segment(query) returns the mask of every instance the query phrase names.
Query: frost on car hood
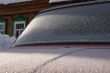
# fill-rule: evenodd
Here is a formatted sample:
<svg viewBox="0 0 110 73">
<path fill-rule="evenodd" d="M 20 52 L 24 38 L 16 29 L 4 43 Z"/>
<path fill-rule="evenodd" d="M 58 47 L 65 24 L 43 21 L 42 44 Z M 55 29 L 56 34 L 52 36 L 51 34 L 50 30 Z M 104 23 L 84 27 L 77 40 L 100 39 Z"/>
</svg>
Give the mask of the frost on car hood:
<svg viewBox="0 0 110 73">
<path fill-rule="evenodd" d="M 107 48 L 101 49 L 100 48 L 98 49 L 93 48 L 89 49 L 67 48 L 37 48 L 37 50 L 34 46 L 34 48 L 27 47 L 21 48 L 16 48 L 9 50 L 0 51 L 0 73 L 109 73 L 110 71 L 110 49 L 105 49 Z"/>
</svg>

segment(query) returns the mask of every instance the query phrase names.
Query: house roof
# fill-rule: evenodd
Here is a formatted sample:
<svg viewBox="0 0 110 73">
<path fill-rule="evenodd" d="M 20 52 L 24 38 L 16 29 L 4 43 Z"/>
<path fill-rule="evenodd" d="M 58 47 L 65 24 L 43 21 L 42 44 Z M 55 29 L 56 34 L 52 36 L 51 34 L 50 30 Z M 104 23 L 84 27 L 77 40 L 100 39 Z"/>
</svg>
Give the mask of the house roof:
<svg viewBox="0 0 110 73">
<path fill-rule="evenodd" d="M 5 5 L 15 3 L 28 1 L 33 1 L 31 0 L 0 0 L 0 5 L 3 4 Z"/>
</svg>

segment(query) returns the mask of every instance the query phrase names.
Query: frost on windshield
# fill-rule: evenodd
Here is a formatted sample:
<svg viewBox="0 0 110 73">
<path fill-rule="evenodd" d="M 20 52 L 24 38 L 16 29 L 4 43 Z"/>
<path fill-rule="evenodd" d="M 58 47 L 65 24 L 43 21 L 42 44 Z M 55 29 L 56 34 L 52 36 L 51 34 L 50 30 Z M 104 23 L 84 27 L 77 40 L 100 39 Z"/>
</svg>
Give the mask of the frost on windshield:
<svg viewBox="0 0 110 73">
<path fill-rule="evenodd" d="M 108 3 L 104 4 L 102 4 L 86 5 L 84 6 L 70 7 L 52 10 L 47 11 L 43 12 L 35 17 L 30 23 L 28 27 L 26 29 L 18 39 L 16 43 L 17 44 L 21 45 L 34 44 L 54 43 L 74 43 L 79 42 L 77 43 L 84 42 L 110 42 L 110 4 Z"/>
</svg>

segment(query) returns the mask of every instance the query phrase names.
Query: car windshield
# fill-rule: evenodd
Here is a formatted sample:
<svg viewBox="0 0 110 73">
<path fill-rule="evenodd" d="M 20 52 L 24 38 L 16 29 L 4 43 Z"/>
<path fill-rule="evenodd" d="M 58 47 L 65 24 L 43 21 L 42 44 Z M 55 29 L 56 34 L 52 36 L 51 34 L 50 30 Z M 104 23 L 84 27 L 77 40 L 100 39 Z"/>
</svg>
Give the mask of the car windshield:
<svg viewBox="0 0 110 73">
<path fill-rule="evenodd" d="M 72 5 L 54 9 L 49 10 L 42 12 L 33 18 L 33 19 L 25 30 L 22 34 L 18 39 L 15 44 L 16 45 L 21 45 L 36 44 L 53 43 L 64 43 L 68 42 L 72 43 L 77 42 L 110 42 L 110 3 L 108 2 L 109 3 L 89 4 L 82 5 L 76 6 Z"/>
</svg>

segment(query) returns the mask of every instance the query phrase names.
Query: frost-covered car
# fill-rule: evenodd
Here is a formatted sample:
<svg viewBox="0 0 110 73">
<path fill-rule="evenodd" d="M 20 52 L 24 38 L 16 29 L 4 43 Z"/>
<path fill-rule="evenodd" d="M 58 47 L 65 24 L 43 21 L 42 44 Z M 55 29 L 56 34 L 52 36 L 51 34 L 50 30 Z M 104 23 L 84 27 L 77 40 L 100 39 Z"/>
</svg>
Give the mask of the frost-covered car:
<svg viewBox="0 0 110 73">
<path fill-rule="evenodd" d="M 99 1 L 75 4 L 71 4 L 63 6 L 61 6 L 45 10 L 41 12 L 36 16 L 35 16 L 27 27 L 17 40 L 14 45 L 15 47 L 11 50 L 7 50 L 3 53 L 0 56 L 0 67 L 0 73 L 110 73 L 110 1 L 105 0 L 107 1 Z"/>
</svg>

